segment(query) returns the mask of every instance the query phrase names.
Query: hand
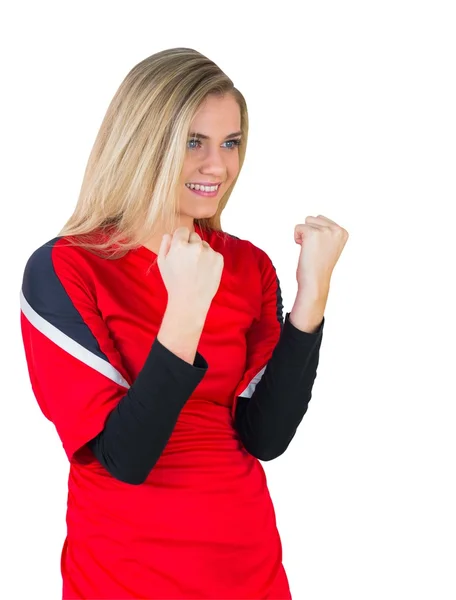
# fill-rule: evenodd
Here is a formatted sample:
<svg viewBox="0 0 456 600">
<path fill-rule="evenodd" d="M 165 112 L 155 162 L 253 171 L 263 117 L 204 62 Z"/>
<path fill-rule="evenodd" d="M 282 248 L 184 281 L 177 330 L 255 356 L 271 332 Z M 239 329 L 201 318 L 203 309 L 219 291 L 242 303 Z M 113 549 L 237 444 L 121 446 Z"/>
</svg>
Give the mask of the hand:
<svg viewBox="0 0 456 600">
<path fill-rule="evenodd" d="M 306 290 L 306 294 L 311 293 L 320 298 L 327 298 L 329 291 L 330 279 L 334 268 L 340 256 L 349 236 L 348 232 L 333 221 L 319 214 L 317 217 L 307 216 L 304 224 L 296 224 L 294 233 L 295 243 L 302 245 L 296 274 L 298 285 L 298 292 Z"/>
<path fill-rule="evenodd" d="M 223 255 L 213 250 L 208 243 L 202 240 L 198 233 L 192 232 L 186 227 L 177 228 L 173 235 L 167 233 L 163 236 L 157 260 L 158 266 L 168 294 L 168 303 L 186 310 L 193 310 L 207 312 L 220 284 L 224 263 Z"/>
</svg>

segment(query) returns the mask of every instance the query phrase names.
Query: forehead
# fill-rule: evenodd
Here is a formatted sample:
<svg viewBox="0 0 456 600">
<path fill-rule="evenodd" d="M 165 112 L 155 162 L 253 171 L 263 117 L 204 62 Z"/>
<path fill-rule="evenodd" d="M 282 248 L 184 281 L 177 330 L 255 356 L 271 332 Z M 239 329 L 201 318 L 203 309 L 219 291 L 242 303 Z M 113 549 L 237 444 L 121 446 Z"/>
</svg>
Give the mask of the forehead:
<svg viewBox="0 0 456 600">
<path fill-rule="evenodd" d="M 223 137 L 232 132 L 240 130 L 241 124 L 240 108 L 236 100 L 230 93 L 222 97 L 216 96 L 208 96 L 199 107 L 192 121 L 190 131 L 196 131 L 209 136 L 213 135 Z"/>
</svg>

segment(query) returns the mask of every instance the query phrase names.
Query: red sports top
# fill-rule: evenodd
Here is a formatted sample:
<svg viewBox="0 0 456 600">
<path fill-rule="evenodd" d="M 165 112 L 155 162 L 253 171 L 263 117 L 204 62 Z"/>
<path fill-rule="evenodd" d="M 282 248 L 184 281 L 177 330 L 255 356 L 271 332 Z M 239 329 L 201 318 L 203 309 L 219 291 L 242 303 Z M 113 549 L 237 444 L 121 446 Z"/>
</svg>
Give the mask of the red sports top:
<svg viewBox="0 0 456 600">
<path fill-rule="evenodd" d="M 140 485 L 125 484 L 108 473 L 85 444 L 103 430 L 106 419 L 141 371 L 159 330 L 167 302 L 167 293 L 157 265 L 150 267 L 157 255 L 142 246 L 118 260 L 105 260 L 84 249 L 69 246 L 59 237 L 35 251 L 27 263 L 21 297 L 21 324 L 28 367 L 34 393 L 44 415 L 54 423 L 70 463 L 68 486 L 67 531 L 61 558 L 64 599 L 197 599 L 291 599 L 287 578 L 282 563 L 282 547 L 264 471 L 260 461 L 245 450 L 233 426 L 237 395 L 249 394 L 263 371 L 280 337 L 281 326 L 277 316 L 277 282 L 275 269 L 266 253 L 249 242 L 221 232 L 203 232 L 195 225 L 196 231 L 224 256 L 224 268 L 219 289 L 211 304 L 197 350 L 209 364 L 180 413 L 167 445 L 145 482 Z M 185 362 L 187 370 L 199 369 Z"/>
</svg>

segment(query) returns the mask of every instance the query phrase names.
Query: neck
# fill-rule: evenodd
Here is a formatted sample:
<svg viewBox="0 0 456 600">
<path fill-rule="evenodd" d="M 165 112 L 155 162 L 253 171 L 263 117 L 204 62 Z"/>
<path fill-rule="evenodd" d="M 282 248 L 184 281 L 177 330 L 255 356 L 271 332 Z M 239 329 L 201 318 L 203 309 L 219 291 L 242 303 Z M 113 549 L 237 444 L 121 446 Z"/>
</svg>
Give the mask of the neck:
<svg viewBox="0 0 456 600">
<path fill-rule="evenodd" d="M 156 254 L 158 254 L 163 236 L 167 233 L 174 234 L 174 231 L 167 231 L 160 229 L 160 232 L 155 234 L 144 246 Z M 176 229 L 180 227 L 187 227 L 191 233 L 195 231 L 195 223 L 193 218 L 181 218 L 179 223 L 176 227 Z"/>
</svg>

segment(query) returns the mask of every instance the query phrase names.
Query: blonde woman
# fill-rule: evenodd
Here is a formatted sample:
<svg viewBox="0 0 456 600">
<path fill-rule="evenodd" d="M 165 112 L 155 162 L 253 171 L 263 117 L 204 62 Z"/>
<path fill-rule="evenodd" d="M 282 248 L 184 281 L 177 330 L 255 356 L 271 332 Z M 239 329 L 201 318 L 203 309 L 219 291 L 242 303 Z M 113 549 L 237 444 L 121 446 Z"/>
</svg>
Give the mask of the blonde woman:
<svg viewBox="0 0 456 600">
<path fill-rule="evenodd" d="M 68 483 L 67 534 L 60 559 L 64 599 L 291 598 L 274 511 L 261 461 L 272 460 L 286 451 L 307 409 L 318 364 L 330 275 L 347 239 L 347 232 L 325 216 L 311 217 L 294 228 L 295 241 L 302 246 L 297 271 L 298 291 L 292 311 L 284 319 L 279 280 L 268 255 L 253 244 L 222 231 L 220 219 L 242 168 L 247 144 L 248 118 L 245 100 L 229 78 L 210 60 L 191 48 L 174 48 L 152 55 L 135 66 L 124 79 L 109 106 L 90 155 L 75 211 L 57 237 L 34 251 L 25 267 L 21 297 L 22 335 L 32 388 L 43 413 L 55 426 L 71 466 Z"/>
</svg>

